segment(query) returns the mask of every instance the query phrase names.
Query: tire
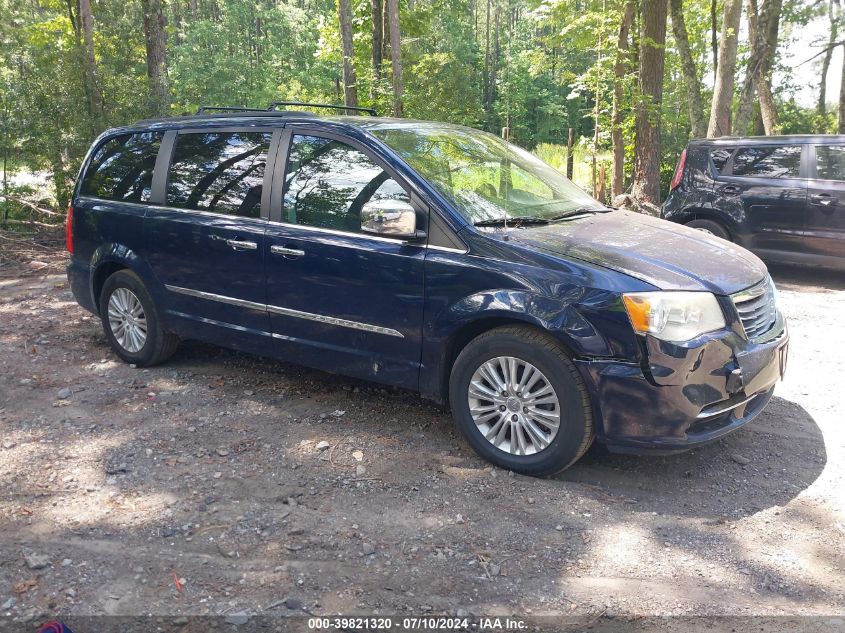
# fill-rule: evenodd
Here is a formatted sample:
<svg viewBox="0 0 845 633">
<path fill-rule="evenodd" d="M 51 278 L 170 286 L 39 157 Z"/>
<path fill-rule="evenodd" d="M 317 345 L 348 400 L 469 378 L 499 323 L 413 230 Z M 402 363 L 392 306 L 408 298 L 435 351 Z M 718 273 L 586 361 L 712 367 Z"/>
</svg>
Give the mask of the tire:
<svg viewBox="0 0 845 633">
<path fill-rule="evenodd" d="M 126 362 L 142 367 L 156 365 L 170 358 L 176 350 L 179 340 L 174 334 L 167 332 L 162 328 L 157 309 L 142 281 L 134 272 L 124 269 L 114 273 L 105 280 L 100 296 L 100 314 L 103 328 L 111 346 L 119 357 Z"/>
<path fill-rule="evenodd" d="M 696 219 L 687 223 L 686 226 L 697 229 L 728 241 L 732 241 L 729 233 L 723 225 L 716 221 L 705 219 Z"/>
<path fill-rule="evenodd" d="M 497 466 L 523 474 L 535 476 L 549 475 L 566 469 L 578 460 L 592 444 L 595 435 L 593 417 L 588 393 L 583 381 L 571 359 L 556 341 L 540 330 L 523 326 L 504 326 L 489 331 L 472 340 L 460 353 L 453 366 L 450 378 L 450 405 L 457 427 L 477 453 Z M 503 384 L 506 372 L 517 376 L 507 389 L 507 399 L 499 392 L 496 400 L 487 399 L 496 378 Z M 555 412 L 559 423 L 556 430 L 546 424 L 554 421 Z M 538 428 L 543 441 L 535 441 Z M 495 378 L 489 373 L 498 367 Z M 548 396 L 547 386 L 552 388 L 552 396 Z M 545 403 L 556 397 L 557 403 Z M 484 435 L 493 435 L 490 441 Z"/>
</svg>

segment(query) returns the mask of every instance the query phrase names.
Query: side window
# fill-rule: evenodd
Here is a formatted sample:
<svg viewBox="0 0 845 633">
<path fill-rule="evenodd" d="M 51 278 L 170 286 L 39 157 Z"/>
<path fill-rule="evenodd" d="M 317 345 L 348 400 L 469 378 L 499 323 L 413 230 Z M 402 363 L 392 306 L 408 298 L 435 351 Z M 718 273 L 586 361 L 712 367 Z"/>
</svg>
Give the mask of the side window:
<svg viewBox="0 0 845 633">
<path fill-rule="evenodd" d="M 114 137 L 105 142 L 94 154 L 87 169 L 80 191 L 84 195 L 112 200 L 141 203 L 149 202 L 154 168 L 163 133 L 159 132 L 145 132 L 147 133 L 126 134 Z"/>
<path fill-rule="evenodd" d="M 710 156 L 718 173 L 723 174 L 727 163 L 734 149 L 724 148 L 711 150 Z"/>
<path fill-rule="evenodd" d="M 816 146 L 816 157 L 817 179 L 845 181 L 845 146 Z"/>
<path fill-rule="evenodd" d="M 363 152 L 340 141 L 316 136 L 293 135 L 288 159 L 283 196 L 283 218 L 287 223 L 354 232 L 359 232 L 361 227 L 361 208 L 368 202 L 389 199 L 397 199 L 409 202 L 409 197 L 397 182 Z"/>
<path fill-rule="evenodd" d="M 734 156 L 732 175 L 737 176 L 755 176 L 775 178 L 798 178 L 800 171 L 801 146 L 782 146 L 776 147 L 770 146 L 740 148 Z"/>
<path fill-rule="evenodd" d="M 179 208 L 207 211 L 245 217 L 259 218 L 265 168 L 272 132 L 211 132 L 207 133 L 185 133 L 177 136 L 169 173 L 166 194 L 167 205 Z"/>
</svg>

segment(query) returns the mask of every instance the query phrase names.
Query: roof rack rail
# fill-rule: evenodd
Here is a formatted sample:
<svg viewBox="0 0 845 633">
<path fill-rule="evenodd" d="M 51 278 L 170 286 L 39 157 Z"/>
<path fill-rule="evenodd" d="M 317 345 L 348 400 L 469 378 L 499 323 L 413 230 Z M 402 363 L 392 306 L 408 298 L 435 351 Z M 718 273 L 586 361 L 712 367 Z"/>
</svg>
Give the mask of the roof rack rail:
<svg viewBox="0 0 845 633">
<path fill-rule="evenodd" d="M 369 113 L 372 116 L 377 116 L 377 112 L 375 108 L 370 108 L 355 106 L 338 105 L 314 103 L 293 101 L 277 101 L 269 104 L 267 111 L 275 111 L 280 106 L 295 106 L 317 108 L 321 108 Z"/>
<path fill-rule="evenodd" d="M 268 110 L 257 108 L 253 108 L 237 106 L 200 106 L 195 115 L 200 115 L 210 111 L 219 112 L 265 112 Z"/>
</svg>

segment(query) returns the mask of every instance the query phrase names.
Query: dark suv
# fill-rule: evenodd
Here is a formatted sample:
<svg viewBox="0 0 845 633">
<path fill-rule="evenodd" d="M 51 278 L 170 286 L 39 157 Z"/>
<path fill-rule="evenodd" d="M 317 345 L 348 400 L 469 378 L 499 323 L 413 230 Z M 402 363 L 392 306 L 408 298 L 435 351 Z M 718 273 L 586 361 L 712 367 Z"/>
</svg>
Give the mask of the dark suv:
<svg viewBox="0 0 845 633">
<path fill-rule="evenodd" d="M 706 234 L 657 219 L 603 207 L 534 156 L 490 134 L 443 123 L 347 116 L 321 117 L 303 112 L 238 111 L 141 122 L 107 132 L 95 141 L 83 164 L 68 214 L 69 281 L 78 303 L 100 316 L 107 339 L 122 360 L 141 366 L 162 362 L 174 352 L 179 338 L 199 339 L 324 370 L 414 390 L 433 400 L 449 402 L 458 426 L 478 453 L 502 467 L 530 474 L 548 474 L 574 463 L 596 438 L 615 450 L 673 452 L 716 439 L 753 419 L 765 407 L 784 368 L 788 335 L 765 264 L 746 250 Z"/>
<path fill-rule="evenodd" d="M 683 153 L 672 181 L 671 192 L 663 206 L 662 217 L 736 242 L 772 263 L 804 264 L 845 270 L 845 136 L 822 135 L 812 136 L 794 136 L 704 139 L 692 141 Z"/>
</svg>

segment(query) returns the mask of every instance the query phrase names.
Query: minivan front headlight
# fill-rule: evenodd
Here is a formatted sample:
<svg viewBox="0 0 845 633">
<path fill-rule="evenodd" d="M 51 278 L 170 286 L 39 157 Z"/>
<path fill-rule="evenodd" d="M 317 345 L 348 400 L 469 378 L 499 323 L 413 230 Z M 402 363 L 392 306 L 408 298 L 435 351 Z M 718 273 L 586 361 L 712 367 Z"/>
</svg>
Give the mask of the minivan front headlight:
<svg viewBox="0 0 845 633">
<path fill-rule="evenodd" d="M 723 312 L 716 298 L 711 292 L 647 292 L 627 293 L 623 295 L 623 302 L 632 325 L 638 334 L 650 334 L 661 340 L 676 342 L 688 341 L 708 332 L 724 328 L 726 324 Z"/>
</svg>

